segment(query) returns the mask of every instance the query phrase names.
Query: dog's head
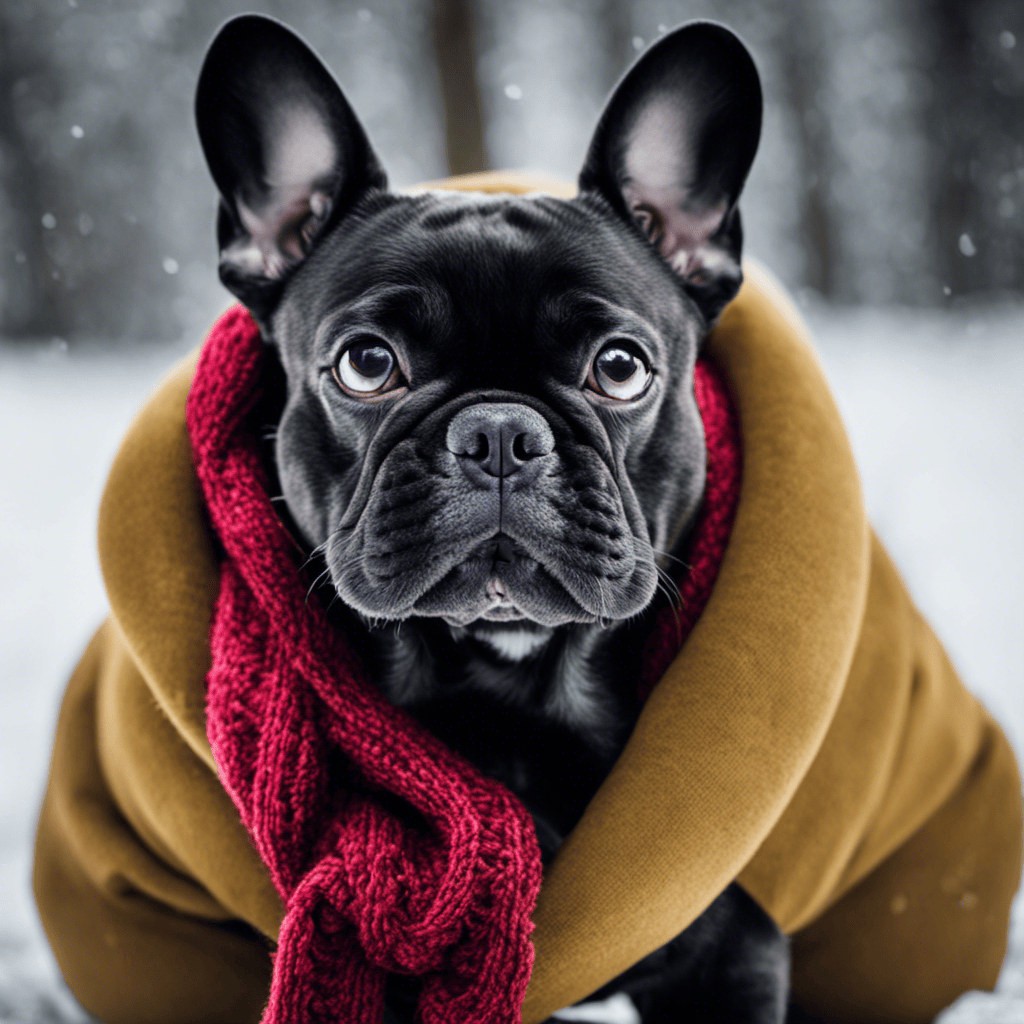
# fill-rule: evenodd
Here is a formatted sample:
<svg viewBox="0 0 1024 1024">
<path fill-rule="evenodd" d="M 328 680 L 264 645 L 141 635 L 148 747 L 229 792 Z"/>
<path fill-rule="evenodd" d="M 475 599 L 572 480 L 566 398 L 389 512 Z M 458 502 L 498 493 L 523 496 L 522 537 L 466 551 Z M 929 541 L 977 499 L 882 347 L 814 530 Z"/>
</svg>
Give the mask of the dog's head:
<svg viewBox="0 0 1024 1024">
<path fill-rule="evenodd" d="M 394 195 L 369 141 L 335 81 L 307 46 L 274 20 L 246 15 L 227 23 L 210 48 L 198 86 L 196 108 L 201 141 L 221 199 L 218 227 L 221 279 L 251 310 L 285 371 L 286 395 L 276 437 L 277 466 L 288 510 L 311 548 L 321 548 L 334 586 L 344 603 L 371 618 L 440 617 L 455 625 L 490 621 L 537 629 L 573 622 L 612 622 L 633 616 L 649 603 L 657 587 L 656 553 L 670 548 L 686 529 L 701 498 L 705 464 L 703 433 L 693 391 L 694 364 L 703 335 L 740 284 L 741 228 L 737 202 L 760 137 L 761 91 L 752 59 L 736 37 L 718 24 L 694 23 L 668 34 L 646 52 L 615 89 L 597 126 L 573 199 L 446 192 Z"/>
</svg>

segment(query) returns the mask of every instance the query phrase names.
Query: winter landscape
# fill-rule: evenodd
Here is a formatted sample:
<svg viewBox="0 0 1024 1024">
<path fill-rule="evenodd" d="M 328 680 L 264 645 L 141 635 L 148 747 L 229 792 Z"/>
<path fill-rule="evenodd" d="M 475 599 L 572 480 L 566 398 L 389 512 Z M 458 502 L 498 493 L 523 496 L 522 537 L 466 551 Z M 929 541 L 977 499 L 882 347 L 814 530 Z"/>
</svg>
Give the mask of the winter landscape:
<svg viewBox="0 0 1024 1024">
<path fill-rule="evenodd" d="M 0 0 L 0 560 L 0 1024 L 76 1024 L 87 1020 L 61 982 L 36 918 L 29 887 L 32 837 L 61 691 L 106 605 L 95 554 L 96 509 L 106 472 L 125 428 L 163 373 L 195 344 L 229 298 L 216 281 L 213 215 L 216 200 L 192 124 L 192 94 L 205 46 L 224 19 L 253 7 L 281 19 L 315 42 L 362 120 L 396 187 L 486 167 L 522 167 L 573 179 L 605 97 L 630 59 L 670 28 L 692 18 L 714 18 L 737 30 L 755 55 L 766 98 L 761 147 L 742 200 L 747 252 L 765 263 L 799 299 L 853 441 L 872 521 L 968 685 L 1000 719 L 1024 762 L 1024 143 L 1024 7 L 1019 0 L 516 0 L 367 0 L 329 5 L 319 0 L 207 0 Z M 1024 1023 L 1024 898 L 1018 898 L 1010 952 L 996 993 L 969 993 L 941 1016 L 941 1024 Z M 628 1024 L 629 1006 L 612 1002 L 565 1018 Z"/>
</svg>

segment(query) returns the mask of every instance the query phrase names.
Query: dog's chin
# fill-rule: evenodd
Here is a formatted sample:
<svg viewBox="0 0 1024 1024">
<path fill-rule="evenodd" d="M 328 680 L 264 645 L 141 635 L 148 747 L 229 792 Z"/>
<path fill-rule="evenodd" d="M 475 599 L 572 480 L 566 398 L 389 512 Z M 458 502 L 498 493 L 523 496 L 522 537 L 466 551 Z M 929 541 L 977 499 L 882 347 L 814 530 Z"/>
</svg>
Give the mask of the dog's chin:
<svg viewBox="0 0 1024 1024">
<path fill-rule="evenodd" d="M 526 557 L 495 563 L 490 557 L 472 557 L 456 566 L 445 576 L 431 587 L 413 604 L 412 615 L 443 618 L 449 625 L 462 627 L 477 621 L 497 623 L 532 623 L 549 628 L 572 623 L 596 622 L 599 617 L 584 607 L 572 594 L 539 563 Z"/>
</svg>

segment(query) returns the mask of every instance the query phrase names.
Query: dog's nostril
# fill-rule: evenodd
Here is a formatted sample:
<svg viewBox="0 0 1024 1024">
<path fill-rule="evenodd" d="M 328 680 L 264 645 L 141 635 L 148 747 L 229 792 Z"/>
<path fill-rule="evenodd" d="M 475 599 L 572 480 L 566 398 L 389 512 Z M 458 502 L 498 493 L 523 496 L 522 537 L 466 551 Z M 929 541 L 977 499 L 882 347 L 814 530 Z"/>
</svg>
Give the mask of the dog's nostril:
<svg viewBox="0 0 1024 1024">
<path fill-rule="evenodd" d="M 476 435 L 475 441 L 475 445 L 472 450 L 465 452 L 469 457 L 480 462 L 488 458 L 490 447 L 487 435 L 481 432 Z"/>
<path fill-rule="evenodd" d="M 526 440 L 526 435 L 521 433 L 515 436 L 512 443 L 511 450 L 514 457 L 520 461 L 525 461 L 532 457 L 532 453 L 527 451 Z"/>
</svg>

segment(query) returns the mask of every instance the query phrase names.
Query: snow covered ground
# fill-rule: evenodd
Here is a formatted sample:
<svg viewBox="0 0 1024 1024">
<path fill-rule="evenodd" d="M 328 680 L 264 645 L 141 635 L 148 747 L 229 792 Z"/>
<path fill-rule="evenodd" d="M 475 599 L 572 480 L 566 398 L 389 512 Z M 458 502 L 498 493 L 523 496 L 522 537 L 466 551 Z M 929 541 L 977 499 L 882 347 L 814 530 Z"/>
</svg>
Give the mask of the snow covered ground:
<svg viewBox="0 0 1024 1024">
<path fill-rule="evenodd" d="M 1005 308 L 943 314 L 895 310 L 837 312 L 813 307 L 807 312 L 853 439 L 873 521 L 966 680 L 1004 723 L 1020 754 L 1024 755 L 1024 378 L 1024 308 Z M 28 887 L 31 833 L 46 769 L 57 702 L 68 673 L 106 607 L 94 554 L 95 512 L 105 473 L 120 437 L 147 393 L 184 347 L 101 353 L 55 346 L 25 351 L 0 343 L 0 766 L 0 1024 L 51 1024 L 85 1020 L 60 983 L 34 914 Z M 996 995 L 969 994 L 942 1016 L 942 1024 L 1020 1024 L 1024 1019 L 1024 907 L 1019 899 L 1011 953 Z"/>
</svg>

